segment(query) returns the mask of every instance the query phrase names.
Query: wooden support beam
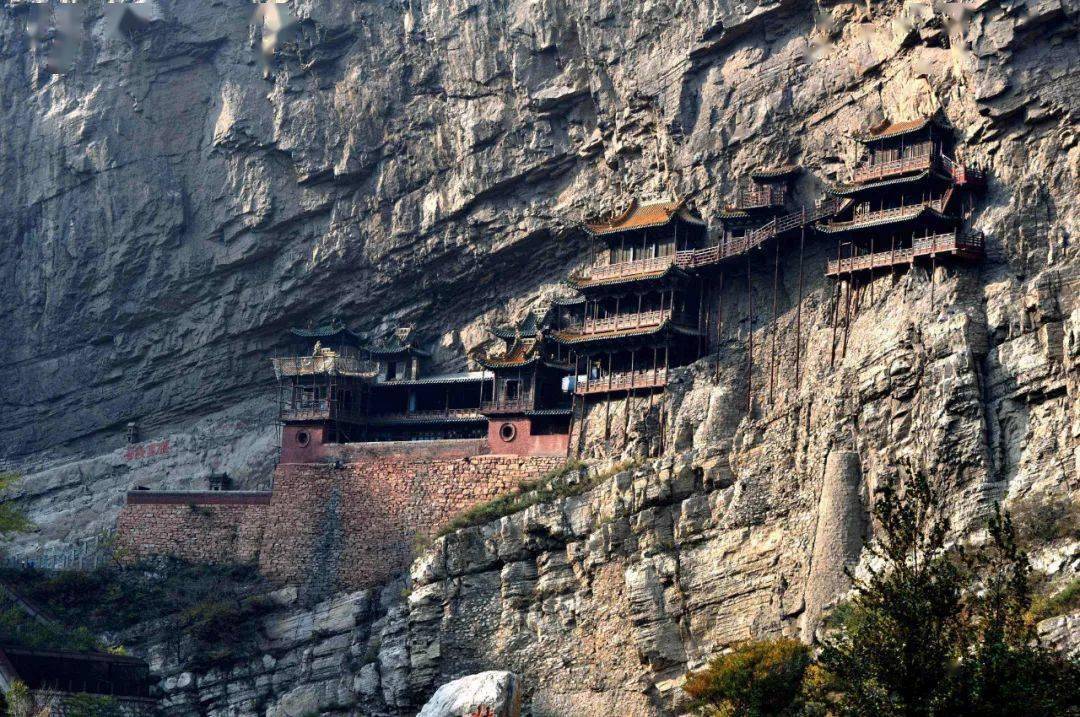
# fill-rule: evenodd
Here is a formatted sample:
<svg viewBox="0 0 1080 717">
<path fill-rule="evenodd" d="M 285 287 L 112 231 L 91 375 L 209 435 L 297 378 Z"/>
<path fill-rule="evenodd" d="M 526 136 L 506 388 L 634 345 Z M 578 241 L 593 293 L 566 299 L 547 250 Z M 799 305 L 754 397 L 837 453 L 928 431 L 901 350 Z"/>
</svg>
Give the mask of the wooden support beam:
<svg viewBox="0 0 1080 717">
<path fill-rule="evenodd" d="M 803 217 L 800 233 L 799 258 L 797 302 L 796 327 L 795 380 L 796 392 L 800 389 L 801 377 L 801 307 L 803 296 L 803 262 L 805 235 L 806 219 L 806 210 L 804 206 L 802 213 Z"/>
<path fill-rule="evenodd" d="M 723 305 L 724 273 L 721 269 L 719 277 L 718 289 L 716 293 L 717 317 L 717 326 L 715 350 L 716 365 L 715 367 L 714 378 L 718 379 L 720 372 L 720 352 L 722 343 L 723 321 Z"/>
<path fill-rule="evenodd" d="M 747 276 L 748 322 L 748 342 L 747 381 L 747 411 L 749 412 L 752 408 L 752 380 L 753 358 L 753 326 L 754 322 L 753 309 L 752 284 L 751 263 L 749 251 L 746 264 Z"/>
<path fill-rule="evenodd" d="M 772 340 L 769 372 L 769 401 L 770 407 L 774 404 L 775 373 L 776 369 L 777 347 L 778 331 L 777 320 L 778 298 L 778 279 L 780 246 L 780 242 L 778 238 L 775 242 L 774 271 L 773 280 L 771 328 L 772 334 Z"/>
</svg>

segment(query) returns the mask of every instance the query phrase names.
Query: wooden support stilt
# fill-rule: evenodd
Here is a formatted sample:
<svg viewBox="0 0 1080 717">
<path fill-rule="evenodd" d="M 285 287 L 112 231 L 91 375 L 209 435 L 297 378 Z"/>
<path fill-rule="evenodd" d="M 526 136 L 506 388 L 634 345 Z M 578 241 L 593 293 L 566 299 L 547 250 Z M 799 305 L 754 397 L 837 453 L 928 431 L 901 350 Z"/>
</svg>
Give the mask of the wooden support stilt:
<svg viewBox="0 0 1080 717">
<path fill-rule="evenodd" d="M 568 428 L 568 436 L 566 457 L 569 459 L 571 451 L 571 446 L 574 433 L 577 405 L 578 401 L 577 380 L 580 375 L 579 364 L 579 358 L 575 351 L 574 360 L 574 369 L 572 385 L 570 422 Z"/>
<path fill-rule="evenodd" d="M 699 277 L 698 281 L 699 285 L 699 301 L 697 309 L 697 320 L 698 338 L 697 359 L 702 358 L 703 348 L 703 333 L 701 324 L 703 315 L 703 307 L 705 292 L 705 287 L 704 282 Z"/>
<path fill-rule="evenodd" d="M 839 238 L 837 240 L 837 277 L 835 281 L 834 293 L 832 311 L 832 335 L 830 353 L 830 369 L 834 369 L 836 348 L 836 341 L 838 310 L 841 292 L 840 266 L 841 252 L 841 246 Z"/>
<path fill-rule="evenodd" d="M 870 306 L 873 307 L 874 303 L 874 254 L 875 248 L 874 235 L 871 236 L 870 253 L 870 263 L 869 286 L 869 296 Z"/>
<path fill-rule="evenodd" d="M 607 390 L 605 393 L 605 440 L 610 440 L 610 405 L 611 397 L 612 375 L 612 352 L 608 350 L 608 361 Z"/>
<path fill-rule="evenodd" d="M 849 281 L 846 294 L 845 309 L 844 331 L 842 343 L 841 359 L 846 358 L 846 349 L 848 342 L 850 323 L 852 296 L 853 289 L 852 282 L 849 277 Z"/>
<path fill-rule="evenodd" d="M 800 387 L 801 380 L 801 306 L 803 295 L 803 258 L 805 237 L 806 215 L 806 210 L 804 206 L 802 224 L 800 235 L 799 256 L 798 286 L 797 299 L 796 329 L 795 376 L 795 384 L 797 393 Z"/>
<path fill-rule="evenodd" d="M 749 412 L 752 407 L 752 380 L 753 358 L 753 326 L 754 322 L 753 309 L 752 284 L 751 263 L 749 252 L 747 253 L 747 287 L 748 309 L 748 350 L 747 373 L 747 411 Z"/>
<path fill-rule="evenodd" d="M 936 270 L 936 253 L 931 253 L 931 269 L 930 273 L 931 285 L 931 290 L 930 297 L 932 310 L 935 305 Z"/>
<path fill-rule="evenodd" d="M 893 284 L 895 273 L 895 234 L 892 234 L 890 238 L 890 275 L 891 279 L 890 284 L 890 289 Z"/>
<path fill-rule="evenodd" d="M 705 352 L 707 356 L 711 349 L 711 326 L 712 308 L 713 298 L 711 284 L 709 289 L 706 293 L 704 306 L 699 306 L 699 312 L 704 310 L 704 323 L 705 345 Z M 702 280 L 703 285 L 706 283 Z"/>
<path fill-rule="evenodd" d="M 722 339 L 724 312 L 723 299 L 724 279 L 725 273 L 721 269 L 718 282 L 718 289 L 716 293 L 717 298 L 716 302 L 717 308 L 717 326 L 715 350 L 715 356 L 716 362 L 714 374 L 715 379 L 719 379 L 720 369 L 720 354 Z"/>
<path fill-rule="evenodd" d="M 772 340 L 769 370 L 769 403 L 771 408 L 774 403 L 774 397 L 778 331 L 777 320 L 778 298 L 778 281 L 780 242 L 777 238 L 774 259 L 771 326 Z"/>
<path fill-rule="evenodd" d="M 628 434 L 632 401 L 635 387 L 635 362 L 636 348 L 631 349 L 631 358 L 630 369 L 631 383 L 626 395 L 624 416 L 625 416 L 623 433 L 622 450 L 625 450 L 628 443 Z"/>
</svg>

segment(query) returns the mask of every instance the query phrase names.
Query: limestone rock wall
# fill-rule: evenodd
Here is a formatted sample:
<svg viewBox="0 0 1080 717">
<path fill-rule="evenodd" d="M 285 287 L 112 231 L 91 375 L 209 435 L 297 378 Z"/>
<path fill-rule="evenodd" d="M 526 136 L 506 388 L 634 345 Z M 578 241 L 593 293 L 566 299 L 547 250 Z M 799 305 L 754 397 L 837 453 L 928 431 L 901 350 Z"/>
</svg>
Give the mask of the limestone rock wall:
<svg viewBox="0 0 1080 717">
<path fill-rule="evenodd" d="M 289 7 L 298 22 L 265 68 L 248 6 L 157 1 L 148 15 L 111 26 L 98 5 L 81 15 L 82 43 L 64 74 L 47 74 L 44 41 L 26 31 L 30 2 L 0 9 L 1 146 L 0 299 L 12 310 L 0 338 L 0 455 L 29 474 L 20 493 L 48 540 L 65 540 L 95 520 L 110 520 L 135 474 L 117 468 L 124 423 L 137 419 L 151 442 L 190 432 L 222 406 L 238 402 L 238 419 L 265 421 L 264 364 L 284 326 L 338 312 L 365 330 L 413 320 L 446 366 L 484 338 L 482 327 L 548 297 L 587 245 L 568 222 L 660 190 L 689 196 L 705 217 L 716 216 L 741 173 L 764 162 L 799 161 L 809 170 L 796 190 L 805 204 L 822 195 L 821 179 L 841 179 L 857 158 L 851 135 L 881 119 L 905 120 L 940 110 L 957 128 L 965 159 L 985 166 L 991 181 L 968 223 L 987 235 L 988 257 L 980 266 L 884 272 L 849 295 L 823 277 L 835 244 L 809 235 L 802 258 L 790 243 L 761 263 L 735 267 L 712 296 L 718 339 L 702 362 L 677 373 L 662 405 L 637 400 L 604 434 L 590 428 L 586 451 L 595 457 L 639 456 L 662 447 L 669 464 L 619 476 L 587 496 L 548 505 L 439 543 L 414 569 L 409 601 L 369 598 L 346 637 L 307 630 L 317 613 L 296 606 L 295 640 L 281 649 L 286 666 L 247 666 L 260 699 L 245 703 L 243 675 L 190 676 L 175 712 L 302 714 L 313 703 L 339 712 L 410 714 L 442 681 L 490 668 L 516 670 L 533 714 L 669 714 L 676 706 L 680 672 L 737 638 L 801 631 L 832 597 L 837 559 L 848 559 L 849 536 L 832 535 L 820 515 L 857 516 L 877 485 L 911 466 L 947 485 L 957 530 L 975 529 L 991 503 L 1076 494 L 1080 486 L 1080 321 L 1076 194 L 1080 155 L 1075 125 L 1079 65 L 1076 0 L 848 3 L 421 0 L 403 3 L 303 1 Z M 1049 545 L 1035 557 L 1060 581 L 1080 575 L 1075 544 Z M 829 456 L 856 455 L 861 487 L 826 479 Z M 193 443 L 160 467 L 202 466 L 225 449 Z M 273 440 L 241 449 L 252 478 L 272 462 Z M 1059 644 L 1072 645 L 1074 618 L 1046 627 Z M 146 468 L 156 487 L 178 477 Z"/>
<path fill-rule="evenodd" d="M 137 420 L 147 440 L 161 441 L 228 407 L 270 435 L 267 362 L 285 327 L 336 313 L 364 330 L 412 321 L 447 367 L 486 337 L 482 328 L 543 300 L 573 265 L 587 260 L 588 242 L 568 228 L 579 218 L 658 192 L 685 194 L 707 218 L 722 207 L 739 175 L 763 162 L 798 161 L 809 169 L 796 194 L 806 204 L 822 195 L 821 179 L 840 179 L 856 158 L 851 134 L 884 117 L 901 120 L 940 110 L 956 125 L 966 159 L 985 165 L 992 182 L 971 223 L 988 234 L 989 260 L 957 289 L 982 332 L 983 390 L 999 388 L 984 422 L 1006 448 L 985 458 L 1019 490 L 1058 471 L 1045 449 L 1020 446 L 1025 430 L 1058 420 L 1047 409 L 1027 408 L 1025 378 L 1010 389 L 1012 367 L 1061 344 L 1076 288 L 1076 144 L 1073 120 L 1078 74 L 1075 0 L 980 1 L 952 9 L 924 3 L 678 2 L 655 7 L 609 0 L 543 3 L 427 0 L 406 3 L 307 1 L 291 5 L 281 37 L 252 21 L 251 7 L 154 1 L 138 12 L 96 5 L 43 13 L 34 3 L 8 3 L 0 13 L 3 103 L 0 133 L 1 214 L 0 299 L 11 311 L 0 339 L 0 457 L 28 476 L 19 496 L 42 522 L 45 540 L 73 541 L 99 516 L 110 521 L 130 480 L 111 468 L 127 422 Z M 821 268 L 833 247 L 809 237 L 802 299 L 804 388 L 816 387 L 836 373 L 821 368 L 823 327 L 834 300 Z M 750 327 L 765 339 L 773 323 L 769 267 L 753 269 L 752 290 L 727 289 L 724 353 L 743 352 Z M 779 332 L 791 335 L 797 271 L 789 248 L 782 254 Z M 874 338 L 889 344 L 908 323 L 929 332 L 936 313 L 904 304 Z M 874 345 L 852 334 L 844 372 L 887 372 Z M 174 457 L 201 468 L 210 458 L 201 447 L 174 444 Z M 250 449 L 263 481 L 273 460 L 272 442 Z M 754 370 L 733 376 L 761 388 L 767 353 L 758 352 Z M 85 494 L 69 508 L 52 488 L 60 482 Z M 263 63 L 262 42 L 281 39 L 271 62 Z M 861 302 L 887 296 L 862 289 Z"/>
</svg>

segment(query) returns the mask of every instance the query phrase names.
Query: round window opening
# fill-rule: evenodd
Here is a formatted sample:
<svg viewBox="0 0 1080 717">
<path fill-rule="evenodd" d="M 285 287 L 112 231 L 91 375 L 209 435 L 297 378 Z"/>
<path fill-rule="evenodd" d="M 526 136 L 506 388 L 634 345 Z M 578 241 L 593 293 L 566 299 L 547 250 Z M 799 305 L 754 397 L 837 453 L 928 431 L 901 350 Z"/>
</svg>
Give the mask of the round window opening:
<svg viewBox="0 0 1080 717">
<path fill-rule="evenodd" d="M 510 423 L 505 423 L 500 426 L 499 433 L 501 439 L 506 442 L 512 442 L 516 436 L 516 427 Z"/>
<path fill-rule="evenodd" d="M 305 431 L 301 431 L 296 434 L 296 441 L 298 445 L 303 446 L 307 446 L 310 441 L 310 435 Z"/>
</svg>

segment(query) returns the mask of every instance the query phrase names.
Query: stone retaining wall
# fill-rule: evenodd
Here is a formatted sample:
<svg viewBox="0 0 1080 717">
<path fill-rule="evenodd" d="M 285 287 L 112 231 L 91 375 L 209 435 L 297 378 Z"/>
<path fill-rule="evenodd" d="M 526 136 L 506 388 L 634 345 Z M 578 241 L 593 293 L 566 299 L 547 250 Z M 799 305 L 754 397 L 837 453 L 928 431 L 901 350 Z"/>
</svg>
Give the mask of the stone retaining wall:
<svg viewBox="0 0 1080 717">
<path fill-rule="evenodd" d="M 333 462 L 280 464 L 276 470 L 273 493 L 208 492 L 202 493 L 131 491 L 117 523 L 117 540 L 120 554 L 131 560 L 165 553 L 198 562 L 257 561 L 266 575 L 277 582 L 303 585 L 308 594 L 318 596 L 343 588 L 360 588 L 380 583 L 407 567 L 417 542 L 433 534 L 462 511 L 516 489 L 521 481 L 535 478 L 564 464 L 565 458 L 479 454 L 475 440 L 380 444 L 341 445 Z"/>
<path fill-rule="evenodd" d="M 270 492 L 237 492 L 237 496 L 226 492 L 186 492 L 132 491 L 117 520 L 116 541 L 118 555 L 123 559 L 133 560 L 154 555 L 170 555 L 194 562 L 257 562 L 270 502 Z"/>
<path fill-rule="evenodd" d="M 272 579 L 286 583 L 299 583 L 307 579 L 326 580 L 325 589 L 356 588 L 378 584 L 408 566 L 417 542 L 433 534 L 462 511 L 516 489 L 522 480 L 533 478 L 564 464 L 565 458 L 486 455 L 447 459 L 405 453 L 375 456 L 337 468 L 330 464 L 295 464 L 278 466 L 274 495 L 260 558 L 262 569 Z"/>
</svg>

